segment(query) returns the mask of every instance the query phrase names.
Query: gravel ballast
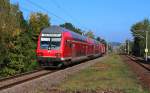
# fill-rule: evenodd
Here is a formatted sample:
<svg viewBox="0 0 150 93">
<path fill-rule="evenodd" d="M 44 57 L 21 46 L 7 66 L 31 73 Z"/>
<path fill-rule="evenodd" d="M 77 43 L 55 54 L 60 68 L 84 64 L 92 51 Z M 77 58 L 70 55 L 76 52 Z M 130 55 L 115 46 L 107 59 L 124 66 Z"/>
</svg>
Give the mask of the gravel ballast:
<svg viewBox="0 0 150 93">
<path fill-rule="evenodd" d="M 75 73 L 79 72 L 79 71 L 84 69 L 96 63 L 97 63 L 106 58 L 106 55 L 105 57 L 101 57 L 96 59 L 85 62 L 71 67 L 61 70 L 58 71 L 36 79 L 23 83 L 7 89 L 5 90 L 0 91 L 0 93 L 39 93 L 40 90 L 48 90 L 52 88 L 52 87 L 57 85 L 67 78 L 69 75 L 73 75 Z"/>
</svg>

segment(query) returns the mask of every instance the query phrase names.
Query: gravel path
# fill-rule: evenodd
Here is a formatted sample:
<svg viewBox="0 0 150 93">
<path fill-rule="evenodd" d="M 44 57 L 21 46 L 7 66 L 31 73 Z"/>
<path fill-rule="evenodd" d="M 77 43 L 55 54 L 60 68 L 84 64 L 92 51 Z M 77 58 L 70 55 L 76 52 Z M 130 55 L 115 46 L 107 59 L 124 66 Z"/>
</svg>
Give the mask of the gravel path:
<svg viewBox="0 0 150 93">
<path fill-rule="evenodd" d="M 61 81 L 65 80 L 68 76 L 78 72 L 81 70 L 86 68 L 96 63 L 101 61 L 102 60 L 106 58 L 106 56 L 104 57 L 102 57 L 92 60 L 76 65 L 72 67 L 71 67 L 61 70 L 58 71 L 47 75 L 34 80 L 29 81 L 22 84 L 17 85 L 13 87 L 9 88 L 6 90 L 4 90 L 0 91 L 0 93 L 40 93 L 39 91 L 43 90 L 47 90 L 51 89 L 51 87 L 58 85 Z"/>
</svg>

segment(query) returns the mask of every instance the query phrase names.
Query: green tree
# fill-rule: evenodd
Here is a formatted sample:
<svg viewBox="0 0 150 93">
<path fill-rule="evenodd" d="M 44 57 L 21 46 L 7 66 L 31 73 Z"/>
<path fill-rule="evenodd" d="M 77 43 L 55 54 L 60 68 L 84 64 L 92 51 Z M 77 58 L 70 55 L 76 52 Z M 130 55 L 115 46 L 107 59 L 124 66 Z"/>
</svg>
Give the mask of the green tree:
<svg viewBox="0 0 150 93">
<path fill-rule="evenodd" d="M 90 38 L 93 38 L 93 40 L 95 36 L 93 32 L 91 31 L 89 31 L 85 33 L 86 36 Z"/>
<path fill-rule="evenodd" d="M 97 41 L 101 41 L 101 38 L 99 37 L 96 38 Z"/>
<path fill-rule="evenodd" d="M 50 26 L 50 22 L 48 21 L 50 20 L 47 14 L 39 13 L 40 12 L 36 13 L 31 13 L 29 20 L 29 24 L 31 28 L 34 33 L 33 39 L 36 41 L 38 37 L 38 35 L 39 35 L 42 28 L 45 28 Z"/>
<path fill-rule="evenodd" d="M 19 6 L 18 4 L 14 5 L 15 4 L 10 4 L 10 1 L 8 0 L 1 0 L 0 3 L 0 20 L 1 18 L 0 25 L 0 63 L 0 75 L 6 76 L 15 74 L 27 71 L 28 70 L 33 68 L 33 66 L 31 67 L 32 64 L 34 59 L 35 59 L 35 48 L 36 44 L 34 43 L 32 39 L 33 35 L 30 30 L 31 30 L 29 24 L 28 26 L 28 22 L 23 18 L 22 12 L 19 10 Z"/>
<path fill-rule="evenodd" d="M 12 46 L 11 40 L 13 36 L 12 37 L 14 30 L 15 29 L 11 27 L 15 26 L 11 24 L 14 23 L 11 21 L 15 19 L 14 15 L 13 17 L 11 13 L 10 14 L 11 8 L 11 3 L 10 5 L 9 0 L 1 0 L 0 3 L 0 10 L 1 8 L 0 17 L 1 21 L 0 22 L 0 34 L 1 32 L 0 37 L 0 64 L 7 64 L 5 63 L 7 60 L 9 51 L 11 44 Z"/>
<path fill-rule="evenodd" d="M 63 23 L 65 24 L 61 24 L 60 26 L 70 30 L 82 35 L 83 31 L 82 33 L 81 29 L 74 27 L 73 24 L 69 23 Z"/>
<path fill-rule="evenodd" d="M 140 38 L 142 37 L 146 37 L 144 30 L 145 31 L 149 31 L 149 35 L 150 34 L 150 30 L 149 25 L 150 27 L 150 21 L 147 19 L 143 19 L 145 20 L 136 23 L 131 27 L 131 31 L 134 38 L 134 41 L 132 51 L 134 55 L 139 56 L 143 56 L 144 55 L 145 43 L 145 38 Z M 148 48 L 150 48 L 150 44 L 148 44 Z M 150 39 L 150 38 L 148 38 L 148 42 Z"/>
</svg>

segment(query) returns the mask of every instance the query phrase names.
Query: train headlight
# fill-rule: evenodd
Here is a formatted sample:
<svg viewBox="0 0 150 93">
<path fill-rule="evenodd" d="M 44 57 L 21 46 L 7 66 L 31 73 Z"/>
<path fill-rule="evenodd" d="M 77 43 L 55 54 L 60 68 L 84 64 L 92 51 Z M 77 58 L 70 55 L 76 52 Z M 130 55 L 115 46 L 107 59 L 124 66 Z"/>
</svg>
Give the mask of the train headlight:
<svg viewBox="0 0 150 93">
<path fill-rule="evenodd" d="M 56 58 L 61 57 L 61 53 L 56 53 L 55 56 L 58 57 Z"/>
<path fill-rule="evenodd" d="M 37 56 L 43 56 L 43 53 L 39 52 L 38 51 Z"/>
</svg>

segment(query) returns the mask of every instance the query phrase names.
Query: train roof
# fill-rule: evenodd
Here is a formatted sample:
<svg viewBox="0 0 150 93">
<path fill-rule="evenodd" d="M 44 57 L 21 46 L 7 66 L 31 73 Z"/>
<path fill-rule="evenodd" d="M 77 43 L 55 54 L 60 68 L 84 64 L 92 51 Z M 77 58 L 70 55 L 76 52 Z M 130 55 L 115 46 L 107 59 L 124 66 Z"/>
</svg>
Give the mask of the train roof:
<svg viewBox="0 0 150 93">
<path fill-rule="evenodd" d="M 68 30 L 62 27 L 56 26 L 49 26 L 51 27 L 44 28 L 42 31 L 42 33 L 50 34 L 48 33 L 52 34 L 53 32 L 54 34 L 59 33 L 66 32 Z"/>
<path fill-rule="evenodd" d="M 58 26 L 54 25 L 49 27 L 48 27 L 42 30 L 42 33 L 49 34 L 59 34 L 64 32 L 68 32 L 72 35 L 73 39 L 78 41 L 87 42 L 91 44 L 95 44 L 93 43 L 97 44 L 99 42 L 95 40 L 87 37 L 74 32 L 65 28 Z"/>
<path fill-rule="evenodd" d="M 54 25 L 54 26 L 49 27 L 42 30 L 42 33 L 49 34 L 49 33 L 52 34 L 56 34 L 57 32 L 57 34 L 65 32 L 69 32 L 75 40 L 80 41 L 86 42 L 87 37 L 86 39 L 86 37 L 74 32 L 62 27 Z"/>
</svg>

